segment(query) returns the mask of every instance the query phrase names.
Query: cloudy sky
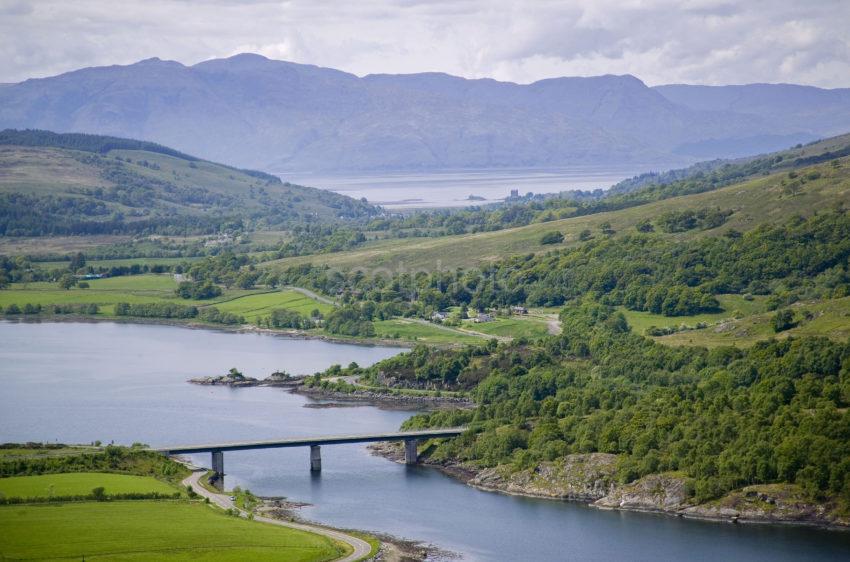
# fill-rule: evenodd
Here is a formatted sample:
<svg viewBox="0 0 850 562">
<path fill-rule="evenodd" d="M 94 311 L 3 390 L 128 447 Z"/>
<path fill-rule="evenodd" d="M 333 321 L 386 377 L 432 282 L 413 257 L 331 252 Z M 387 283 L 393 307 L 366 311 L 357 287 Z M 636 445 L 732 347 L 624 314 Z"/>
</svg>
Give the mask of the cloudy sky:
<svg viewBox="0 0 850 562">
<path fill-rule="evenodd" d="M 439 71 L 470 77 L 488 77 L 525 83 L 548 77 L 569 75 L 634 74 L 651 85 L 679 82 L 709 84 L 764 82 L 793 82 L 828 87 L 850 87 L 850 0 L 573 0 L 567 1 L 529 0 L 522 2 L 491 0 L 359 0 L 320 2 L 316 0 L 0 0 L 0 82 L 13 82 L 95 65 L 125 64 L 153 56 L 189 64 L 243 52 L 255 52 L 274 58 L 337 68 L 358 74 Z"/>
</svg>

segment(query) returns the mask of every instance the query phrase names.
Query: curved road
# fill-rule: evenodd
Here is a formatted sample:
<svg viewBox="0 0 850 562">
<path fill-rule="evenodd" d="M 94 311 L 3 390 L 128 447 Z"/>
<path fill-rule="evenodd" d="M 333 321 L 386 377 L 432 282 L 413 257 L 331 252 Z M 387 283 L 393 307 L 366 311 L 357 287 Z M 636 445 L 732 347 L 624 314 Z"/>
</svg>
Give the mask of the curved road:
<svg viewBox="0 0 850 562">
<path fill-rule="evenodd" d="M 334 530 L 316 526 L 286 521 L 259 516 L 255 516 L 253 520 L 314 533 L 348 544 L 354 551 L 337 562 L 353 562 L 364 559 L 371 553 L 371 545 L 362 539 Z M 207 472 L 204 470 L 194 472 L 181 482 L 185 486 L 191 486 L 198 495 L 208 498 L 213 503 L 224 509 L 233 509 L 239 511 L 243 517 L 248 514 L 240 509 L 225 495 L 211 492 L 201 485 L 200 478 Z"/>
</svg>

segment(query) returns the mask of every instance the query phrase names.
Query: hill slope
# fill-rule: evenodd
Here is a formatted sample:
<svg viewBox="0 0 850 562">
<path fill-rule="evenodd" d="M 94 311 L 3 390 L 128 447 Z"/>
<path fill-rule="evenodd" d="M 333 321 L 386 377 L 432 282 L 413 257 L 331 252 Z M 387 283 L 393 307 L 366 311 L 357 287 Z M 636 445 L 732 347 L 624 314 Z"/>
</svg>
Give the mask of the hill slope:
<svg viewBox="0 0 850 562">
<path fill-rule="evenodd" d="M 377 211 L 371 206 L 331 192 L 284 183 L 278 178 L 264 173 L 237 169 L 199 159 L 162 146 L 125 139 L 88 135 L 6 130 L 0 133 L 0 235 L 148 233 L 186 233 L 215 232 L 228 223 L 250 223 L 254 226 L 286 226 L 304 222 L 331 221 L 369 216 Z"/>
<path fill-rule="evenodd" d="M 721 234 L 732 229 L 746 231 L 761 224 L 781 222 L 794 215 L 806 216 L 840 205 L 850 205 L 850 137 L 844 136 L 764 157 L 758 161 L 770 163 L 770 167 L 755 166 L 747 179 L 717 189 L 654 200 L 627 208 L 544 222 L 499 231 L 443 237 L 376 241 L 352 251 L 316 256 L 302 256 L 271 262 L 273 266 L 283 268 L 304 263 L 325 264 L 344 269 L 365 268 L 385 268 L 393 272 L 420 270 L 432 271 L 474 267 L 514 255 L 542 252 L 581 244 L 581 232 L 587 230 L 593 238 L 605 237 L 602 227 L 607 223 L 615 235 L 633 231 L 643 221 L 656 222 L 665 214 L 672 217 L 685 211 L 718 210 L 728 214 L 717 227 L 706 229 L 694 227 L 664 235 L 680 239 Z M 622 188 L 623 196 L 638 199 L 643 194 L 672 185 L 671 190 L 680 189 L 686 193 L 695 177 L 705 177 L 698 167 L 671 178 L 652 181 L 633 190 Z M 566 237 L 561 244 L 542 244 L 542 235 L 557 230 Z M 756 160 L 748 159 L 734 166 L 745 170 Z M 679 185 L 673 182 L 680 177 L 684 178 Z"/>
<path fill-rule="evenodd" d="M 0 88 L 0 127 L 35 128 L 126 136 L 153 140 L 219 161 L 283 172 L 294 171 L 566 166 L 580 164 L 669 163 L 771 150 L 850 128 L 850 103 L 839 96 L 839 111 L 813 104 L 808 112 L 818 118 L 787 120 L 782 110 L 754 112 L 750 107 L 697 108 L 668 99 L 668 91 L 649 88 L 632 75 L 548 79 L 524 86 L 487 79 L 469 80 L 438 73 L 358 76 L 330 69 L 271 60 L 257 55 L 245 54 L 189 66 L 153 58 L 132 65 L 88 68 L 48 78 L 30 80 Z"/>
</svg>

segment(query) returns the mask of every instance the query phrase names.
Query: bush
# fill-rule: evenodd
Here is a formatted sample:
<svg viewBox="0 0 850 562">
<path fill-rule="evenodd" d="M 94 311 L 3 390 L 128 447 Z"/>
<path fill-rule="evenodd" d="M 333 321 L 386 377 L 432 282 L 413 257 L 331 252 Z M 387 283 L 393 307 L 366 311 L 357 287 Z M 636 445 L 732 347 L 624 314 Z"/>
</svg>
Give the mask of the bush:
<svg viewBox="0 0 850 562">
<path fill-rule="evenodd" d="M 794 313 L 787 309 L 777 311 L 772 320 L 773 331 L 777 333 L 793 328 L 796 324 L 794 317 Z"/>
<path fill-rule="evenodd" d="M 544 245 L 558 244 L 564 241 L 564 236 L 561 232 L 557 231 L 552 231 L 544 234 L 540 239 L 540 243 Z"/>
</svg>

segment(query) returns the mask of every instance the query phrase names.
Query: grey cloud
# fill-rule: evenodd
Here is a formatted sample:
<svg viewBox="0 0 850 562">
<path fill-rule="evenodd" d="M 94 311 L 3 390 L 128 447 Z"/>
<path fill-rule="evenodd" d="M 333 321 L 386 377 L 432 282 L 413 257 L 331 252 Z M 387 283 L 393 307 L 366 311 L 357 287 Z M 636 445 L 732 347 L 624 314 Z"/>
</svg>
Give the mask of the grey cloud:
<svg viewBox="0 0 850 562">
<path fill-rule="evenodd" d="M 155 56 L 190 64 L 248 49 L 270 57 L 334 67 L 358 74 L 439 71 L 471 77 L 487 77 L 522 82 L 563 75 L 634 74 L 648 83 L 689 82 L 693 83 L 796 82 L 831 87 L 850 86 L 850 1 L 759 0 L 734 2 L 726 0 L 646 0 L 638 3 L 613 0 L 532 1 L 504 0 L 371 0 L 319 3 L 308 0 L 178 0 L 130 0 L 118 3 L 107 0 L 24 0 L 0 4 L 0 82 L 17 81 L 93 65 L 124 64 Z"/>
</svg>

